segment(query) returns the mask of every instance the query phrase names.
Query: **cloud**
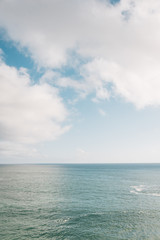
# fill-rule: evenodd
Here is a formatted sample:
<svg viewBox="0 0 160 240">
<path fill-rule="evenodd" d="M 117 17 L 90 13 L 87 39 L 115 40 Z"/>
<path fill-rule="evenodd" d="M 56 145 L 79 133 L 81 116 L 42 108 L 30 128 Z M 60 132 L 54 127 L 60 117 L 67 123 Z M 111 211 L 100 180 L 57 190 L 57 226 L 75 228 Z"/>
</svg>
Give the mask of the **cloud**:
<svg viewBox="0 0 160 240">
<path fill-rule="evenodd" d="M 85 161 L 88 160 L 89 154 L 90 153 L 81 148 L 77 148 L 76 151 L 76 159 L 81 162 L 81 161 Z"/>
<path fill-rule="evenodd" d="M 160 4 L 158 0 L 149 1 L 143 0 L 122 0 L 113 6 L 109 1 L 91 0 L 61 0 L 57 1 L 47 0 L 23 0 L 14 0 L 10 1 L 0 0 L 0 26 L 6 30 L 7 36 L 15 42 L 19 48 L 27 48 L 30 55 L 39 67 L 44 67 L 48 69 L 60 68 L 65 65 L 69 64 L 70 54 L 73 51 L 87 61 L 79 66 L 79 73 L 83 78 L 83 80 L 67 78 L 59 79 L 57 84 L 66 87 L 71 87 L 81 94 L 87 95 L 95 91 L 95 98 L 107 100 L 110 97 L 122 96 L 126 101 L 132 102 L 138 108 L 142 108 L 146 106 L 155 106 L 160 105 L 160 97 L 159 93 L 160 85 L 160 49 L 159 45 L 160 39 L 160 34 L 158 30 L 160 26 Z"/>
<path fill-rule="evenodd" d="M 64 126 L 64 122 L 66 121 L 68 114 L 67 110 L 64 105 L 58 93 L 57 89 L 45 83 L 36 84 L 32 84 L 32 81 L 29 76 L 26 69 L 22 68 L 18 70 L 14 67 L 7 66 L 3 61 L 1 61 L 0 68 L 0 126 L 0 138 L 3 143 L 2 145 L 10 143 L 31 144 L 37 143 L 43 141 L 47 141 L 56 139 L 60 135 L 67 131 L 69 128 L 69 126 Z"/>
<path fill-rule="evenodd" d="M 85 72 L 84 76 L 87 82 L 88 78 L 92 80 L 94 85 L 99 84 L 100 88 L 96 90 L 98 99 L 106 99 L 110 96 L 114 97 L 119 96 L 123 97 L 127 101 L 131 102 L 136 105 L 137 108 L 142 108 L 146 106 L 155 106 L 160 105 L 160 97 L 159 93 L 160 85 L 160 72 L 159 63 L 155 62 L 149 65 L 149 63 L 145 62 L 145 66 L 141 65 L 139 71 L 135 71 L 131 69 L 122 67 L 123 66 L 116 63 L 107 61 L 101 58 L 102 59 L 95 59 L 91 62 L 85 65 Z M 99 94 L 99 89 L 103 92 Z"/>
<path fill-rule="evenodd" d="M 99 109 L 99 112 L 101 116 L 105 117 L 107 115 L 106 111 L 102 110 L 104 109 Z"/>
<path fill-rule="evenodd" d="M 11 157 L 12 158 L 21 158 L 19 159 L 25 158 L 25 160 L 30 158 L 34 158 L 38 157 L 39 158 L 41 157 L 36 148 L 34 147 L 29 146 L 19 143 L 17 143 L 9 141 L 1 141 L 0 144 L 0 153 L 1 157 L 6 160 L 7 159 Z"/>
</svg>

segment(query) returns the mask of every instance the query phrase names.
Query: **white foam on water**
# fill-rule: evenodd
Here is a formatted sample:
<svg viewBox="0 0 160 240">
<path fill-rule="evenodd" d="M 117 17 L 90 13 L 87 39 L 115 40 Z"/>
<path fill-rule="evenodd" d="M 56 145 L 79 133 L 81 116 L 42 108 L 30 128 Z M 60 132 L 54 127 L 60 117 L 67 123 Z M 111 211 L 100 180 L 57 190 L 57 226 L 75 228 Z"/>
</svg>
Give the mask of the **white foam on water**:
<svg viewBox="0 0 160 240">
<path fill-rule="evenodd" d="M 143 185 L 140 185 L 136 186 L 129 186 L 133 189 L 129 192 L 132 193 L 137 194 L 142 192 L 144 190 L 145 186 Z"/>
<path fill-rule="evenodd" d="M 160 193 L 151 193 L 149 194 L 145 194 L 148 195 L 153 196 L 160 197 Z"/>
<path fill-rule="evenodd" d="M 151 191 L 151 187 L 149 188 L 149 186 L 141 185 L 137 185 L 139 186 L 131 186 L 129 187 L 133 190 L 130 190 L 130 193 L 135 194 L 141 194 L 149 196 L 153 196 L 160 197 L 160 193 L 157 192 L 145 192 L 148 190 L 149 191 L 150 188 Z"/>
<path fill-rule="evenodd" d="M 133 190 L 131 190 L 130 193 L 137 194 L 139 193 Z"/>
</svg>

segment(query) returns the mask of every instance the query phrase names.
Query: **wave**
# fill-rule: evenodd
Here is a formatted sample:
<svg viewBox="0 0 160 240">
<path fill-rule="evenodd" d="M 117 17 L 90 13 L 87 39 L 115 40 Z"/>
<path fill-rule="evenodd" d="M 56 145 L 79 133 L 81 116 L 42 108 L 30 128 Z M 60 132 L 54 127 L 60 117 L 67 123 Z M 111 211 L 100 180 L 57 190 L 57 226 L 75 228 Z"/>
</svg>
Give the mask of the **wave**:
<svg viewBox="0 0 160 240">
<path fill-rule="evenodd" d="M 160 193 L 149 193 L 151 194 L 146 194 L 148 195 L 160 197 Z"/>
<path fill-rule="evenodd" d="M 154 187 L 152 186 L 138 185 L 136 186 L 130 186 L 131 190 L 130 191 L 131 194 L 137 194 L 135 195 L 141 194 L 145 195 L 152 196 L 160 197 L 160 191 L 159 186 L 156 186 L 156 190 L 154 185 Z M 153 193 L 153 189 L 155 190 Z"/>
<path fill-rule="evenodd" d="M 131 187 L 130 193 L 139 194 L 143 191 L 145 186 L 143 185 L 139 185 L 137 186 L 130 186 L 130 189 Z"/>
</svg>

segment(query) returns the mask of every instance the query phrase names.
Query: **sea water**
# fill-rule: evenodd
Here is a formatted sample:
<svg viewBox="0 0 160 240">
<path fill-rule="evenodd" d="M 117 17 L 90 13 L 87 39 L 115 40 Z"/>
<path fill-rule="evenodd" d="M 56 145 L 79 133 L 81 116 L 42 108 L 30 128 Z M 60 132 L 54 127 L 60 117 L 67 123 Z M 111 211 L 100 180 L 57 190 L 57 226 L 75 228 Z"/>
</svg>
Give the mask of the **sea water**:
<svg viewBox="0 0 160 240">
<path fill-rule="evenodd" d="M 0 165 L 0 240 L 23 240 L 37 239 L 44 240 L 48 239 L 59 240 L 68 240 L 72 239 L 77 240 L 90 240 L 94 239 L 101 240 L 136 239 L 156 240 L 160 239 L 160 165 L 152 164 L 116 164 L 74 165 L 71 164 L 67 165 Z"/>
</svg>

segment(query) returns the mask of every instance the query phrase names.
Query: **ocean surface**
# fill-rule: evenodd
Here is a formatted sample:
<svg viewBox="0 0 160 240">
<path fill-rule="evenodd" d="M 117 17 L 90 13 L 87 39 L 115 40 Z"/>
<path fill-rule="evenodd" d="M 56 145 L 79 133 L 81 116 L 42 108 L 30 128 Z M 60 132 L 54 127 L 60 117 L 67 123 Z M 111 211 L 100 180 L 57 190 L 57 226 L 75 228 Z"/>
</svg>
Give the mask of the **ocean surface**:
<svg viewBox="0 0 160 240">
<path fill-rule="evenodd" d="M 0 240 L 26 240 L 37 239 L 44 240 L 48 239 L 59 240 L 116 240 L 120 239 L 127 240 L 131 239 L 134 240 L 160 240 L 160 165 L 156 164 L 121 164 L 73 165 L 69 165 L 0 165 Z"/>
</svg>

